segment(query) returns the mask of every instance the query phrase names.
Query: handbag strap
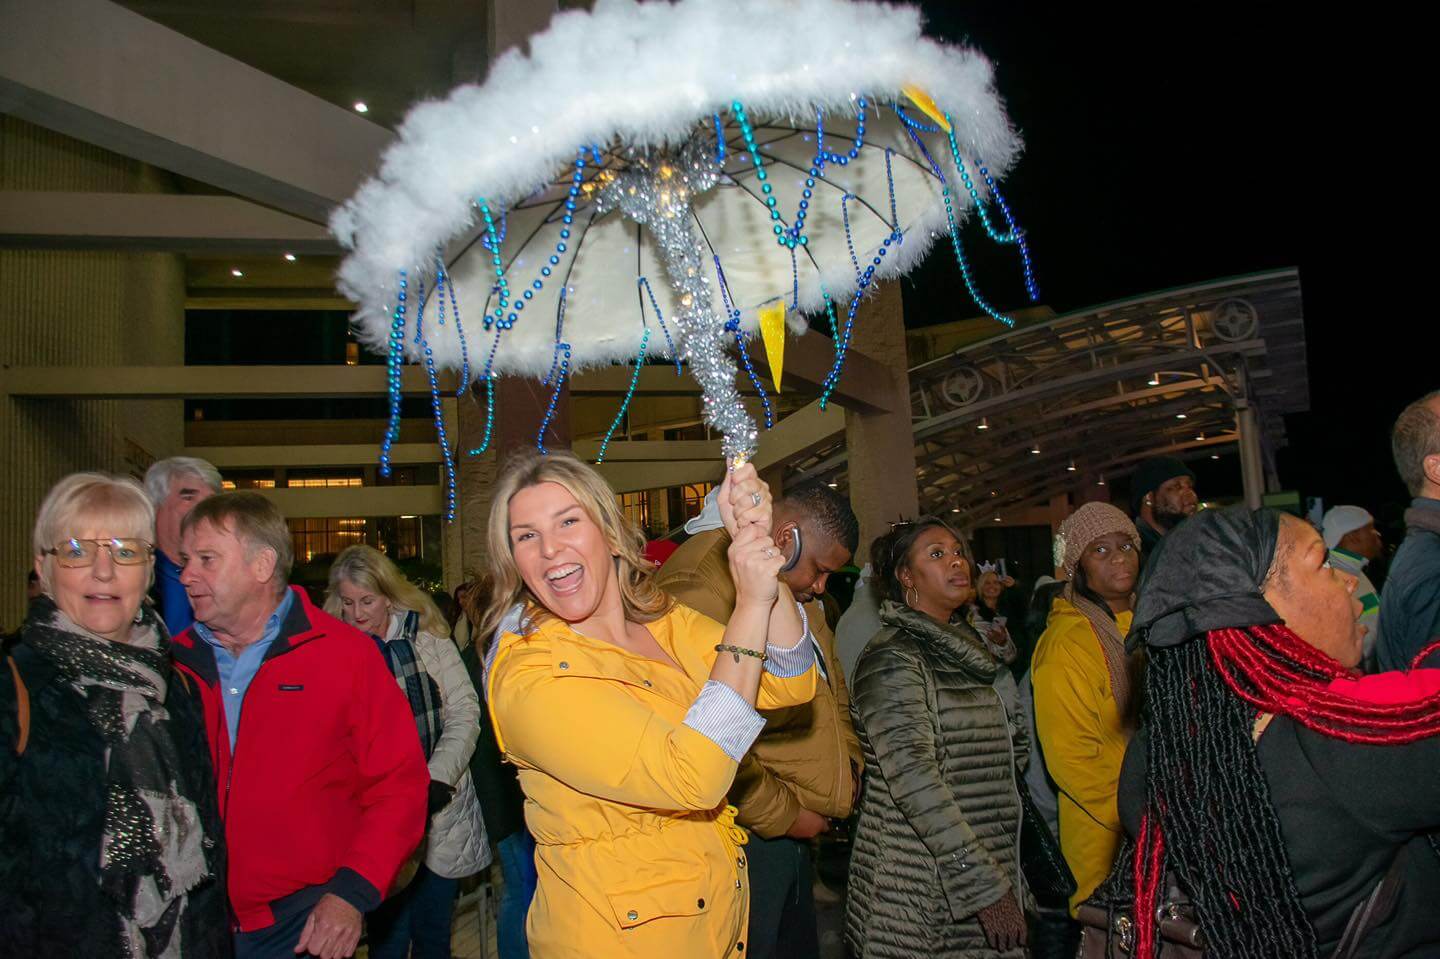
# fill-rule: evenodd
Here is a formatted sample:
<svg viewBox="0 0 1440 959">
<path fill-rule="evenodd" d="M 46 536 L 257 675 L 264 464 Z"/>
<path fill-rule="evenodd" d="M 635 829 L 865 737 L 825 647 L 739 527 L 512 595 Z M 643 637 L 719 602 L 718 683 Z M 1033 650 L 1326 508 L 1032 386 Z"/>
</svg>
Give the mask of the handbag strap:
<svg viewBox="0 0 1440 959">
<path fill-rule="evenodd" d="M 1382 879 L 1365 899 L 1358 903 L 1351 915 L 1340 941 L 1331 959 L 1353 959 L 1366 936 L 1390 910 L 1398 894 L 1406 851 L 1402 847 Z"/>
</svg>

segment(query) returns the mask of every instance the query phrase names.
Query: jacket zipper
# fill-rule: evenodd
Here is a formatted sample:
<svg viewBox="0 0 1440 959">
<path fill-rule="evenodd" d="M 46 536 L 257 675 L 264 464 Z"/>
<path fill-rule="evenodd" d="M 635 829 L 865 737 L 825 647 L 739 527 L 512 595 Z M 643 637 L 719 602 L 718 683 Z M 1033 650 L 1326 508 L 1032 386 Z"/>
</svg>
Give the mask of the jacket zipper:
<svg viewBox="0 0 1440 959">
<path fill-rule="evenodd" d="M 1014 743 L 1010 715 L 1003 697 L 992 685 L 990 690 L 996 695 L 1005 719 L 1005 726 L 1011 759 L 1008 766 L 1018 814 L 1016 836 L 1014 848 L 1015 857 L 1016 879 L 1015 891 L 1017 902 L 1022 910 L 1024 909 L 1023 893 L 1025 888 L 1023 880 L 1023 868 L 1021 862 L 1021 833 L 1023 829 L 1023 802 L 1019 793 L 1018 779 L 1016 771 Z"/>
</svg>

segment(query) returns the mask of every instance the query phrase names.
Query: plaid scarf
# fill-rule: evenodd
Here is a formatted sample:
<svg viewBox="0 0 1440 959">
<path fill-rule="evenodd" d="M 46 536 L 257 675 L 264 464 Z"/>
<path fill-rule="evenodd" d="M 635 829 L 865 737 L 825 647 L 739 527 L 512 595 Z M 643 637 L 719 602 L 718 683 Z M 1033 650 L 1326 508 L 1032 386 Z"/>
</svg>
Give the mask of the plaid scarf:
<svg viewBox="0 0 1440 959">
<path fill-rule="evenodd" d="M 426 760 L 430 758 L 443 730 L 440 693 L 435 680 L 426 673 L 416 653 L 414 644 L 418 634 L 419 614 L 413 610 L 404 614 L 403 624 L 397 637 L 388 640 L 374 637 L 391 670 L 410 704 Z M 396 631 L 393 620 L 389 632 L 393 635 Z"/>
</svg>

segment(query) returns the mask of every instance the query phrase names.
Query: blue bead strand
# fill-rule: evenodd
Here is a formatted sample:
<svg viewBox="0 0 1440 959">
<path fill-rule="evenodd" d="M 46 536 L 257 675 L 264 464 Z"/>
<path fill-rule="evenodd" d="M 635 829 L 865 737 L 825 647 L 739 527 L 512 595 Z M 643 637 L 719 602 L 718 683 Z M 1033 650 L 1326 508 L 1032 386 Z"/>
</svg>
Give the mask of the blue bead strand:
<svg viewBox="0 0 1440 959">
<path fill-rule="evenodd" d="M 537 434 L 536 443 L 538 451 L 543 455 L 548 455 L 548 449 L 544 446 L 545 435 L 554 417 L 558 401 L 568 374 L 572 355 L 570 345 L 562 342 L 558 345 L 562 352 L 559 356 L 559 373 L 555 380 L 555 385 Z"/>
<path fill-rule="evenodd" d="M 437 257 L 438 272 L 448 290 L 454 325 L 458 339 L 462 357 L 462 369 L 460 382 L 455 395 L 458 400 L 470 386 L 471 374 L 466 336 L 462 325 L 460 311 L 453 281 L 444 267 L 443 260 Z M 442 304 L 441 321 L 443 326 L 443 306 Z"/>
<path fill-rule="evenodd" d="M 643 288 L 648 297 L 653 311 L 667 343 L 667 347 L 674 363 L 677 377 L 682 375 L 682 360 L 675 347 L 652 289 L 646 277 L 640 277 L 637 284 Z M 642 323 L 644 318 L 643 301 L 641 307 Z"/>
<path fill-rule="evenodd" d="M 712 116 L 714 124 L 717 144 L 716 157 L 717 164 L 723 165 L 726 159 L 726 139 L 724 133 L 724 126 L 719 114 L 715 112 Z"/>
<path fill-rule="evenodd" d="M 506 279 L 493 215 L 486 200 L 481 198 L 476 201 L 486 224 L 486 236 L 491 242 L 485 245 L 491 253 L 491 261 L 496 279 L 495 288 L 497 303 L 493 316 L 488 313 L 483 324 L 487 331 L 494 325 L 503 327 L 503 320 L 509 301 L 508 280 Z"/>
<path fill-rule="evenodd" d="M 643 333 L 639 349 L 636 355 L 631 379 L 622 403 L 602 441 L 596 463 L 603 463 L 612 436 L 622 421 L 638 383 L 640 372 L 643 367 L 648 345 L 650 331 L 647 327 Z"/>
<path fill-rule="evenodd" d="M 825 151 L 822 146 L 823 140 L 817 136 L 817 152 L 822 153 L 825 159 L 838 165 L 845 166 L 852 160 L 856 159 L 863 144 L 867 103 L 865 98 L 862 96 L 858 98 L 858 117 L 856 133 L 853 144 L 846 154 L 842 154 Z"/>
<path fill-rule="evenodd" d="M 494 413 L 494 378 L 492 370 L 494 357 L 498 348 L 501 332 L 497 330 L 491 345 L 485 366 L 484 373 L 486 388 L 486 421 L 481 444 L 477 447 L 467 451 L 467 455 L 474 456 L 483 454 L 488 450 L 493 433 Z"/>
<path fill-rule="evenodd" d="M 714 258 L 723 303 L 729 317 L 724 328 L 734 335 L 741 360 L 745 369 L 761 400 L 765 416 L 766 430 L 773 428 L 773 412 L 763 385 L 755 371 L 749 355 L 745 338 L 740 328 L 741 311 L 737 308 L 731 298 L 721 262 L 717 254 Z"/>
<path fill-rule="evenodd" d="M 380 475 L 388 478 L 391 474 L 390 451 L 400 432 L 402 388 L 401 382 L 404 347 L 404 333 L 407 311 L 407 271 L 401 270 L 398 275 L 398 287 L 396 305 L 392 317 L 392 324 L 387 357 L 387 387 L 390 404 L 388 424 L 382 440 L 379 463 Z"/>
<path fill-rule="evenodd" d="M 995 229 L 984 204 L 981 200 L 976 187 L 961 156 L 952 126 L 951 130 L 947 133 L 947 137 L 952 159 L 961 178 L 964 187 L 977 211 L 980 220 L 985 231 L 992 241 L 1002 244 L 1016 243 L 1020 236 L 1014 231 L 1002 233 Z M 946 114 L 947 124 L 951 118 Z"/>
<path fill-rule="evenodd" d="M 563 326 L 565 311 L 567 303 L 567 289 L 562 286 L 557 308 L 557 314 L 554 350 L 552 354 L 552 365 L 549 371 L 542 380 L 542 385 L 548 385 L 559 364 L 562 348 L 569 349 L 568 344 L 563 343 Z"/>
<path fill-rule="evenodd" d="M 449 445 L 433 351 L 423 333 L 423 312 L 417 315 L 416 324 L 417 338 L 422 347 L 432 400 L 432 410 L 437 431 L 438 442 L 441 450 L 446 472 L 446 522 L 453 522 L 456 514 L 456 473 L 452 450 Z"/>
<path fill-rule="evenodd" d="M 1000 312 L 986 301 L 979 292 L 972 275 L 969 263 L 964 253 L 955 216 L 950 188 L 947 183 L 941 190 L 945 204 L 949 232 L 955 256 L 967 289 L 975 303 L 987 314 L 1008 327 L 1014 327 L 1014 321 Z"/>
<path fill-rule="evenodd" d="M 998 206 L 1012 233 L 1017 236 L 1017 245 L 1022 258 L 1022 266 L 1027 293 L 1032 302 L 1038 302 L 1040 298 L 1038 283 L 1035 277 L 1028 241 L 1024 230 L 1019 228 L 1010 208 L 985 165 L 981 162 L 979 170 Z"/>
</svg>

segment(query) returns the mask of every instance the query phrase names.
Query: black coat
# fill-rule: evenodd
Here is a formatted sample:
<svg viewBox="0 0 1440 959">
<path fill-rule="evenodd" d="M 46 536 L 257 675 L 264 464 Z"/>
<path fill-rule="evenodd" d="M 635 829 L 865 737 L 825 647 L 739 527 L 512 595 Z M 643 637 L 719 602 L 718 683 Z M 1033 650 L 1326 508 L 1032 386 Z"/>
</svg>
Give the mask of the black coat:
<svg viewBox="0 0 1440 959">
<path fill-rule="evenodd" d="M 1268 786 L 1303 909 L 1315 930 L 1321 956 L 1332 954 L 1355 907 L 1374 890 L 1398 855 L 1404 856 L 1399 896 L 1393 910 L 1364 937 L 1356 959 L 1415 959 L 1440 955 L 1440 858 L 1426 836 L 1440 828 L 1440 738 L 1423 739 L 1413 744 L 1384 746 L 1355 744 L 1314 732 L 1287 717 L 1276 716 L 1257 743 L 1257 755 Z M 1131 743 L 1122 768 L 1118 800 L 1123 823 L 1134 836 L 1144 803 L 1146 735 L 1142 730 Z"/>
<path fill-rule="evenodd" d="M 11 654 L 28 693 L 30 708 L 28 745 L 17 757 L 19 733 L 17 687 L 9 665 L 0 664 L 0 957 L 78 957 L 124 955 L 116 938 L 121 927 L 116 904 L 101 892 L 99 865 L 105 805 L 104 742 L 88 721 L 84 700 L 25 642 L 24 629 Z M 176 744 L 187 764 L 178 774 L 180 792 L 195 801 L 206 833 L 220 843 L 223 833 L 199 704 L 178 675 L 171 673 L 164 705 L 177 729 L 186 730 L 186 740 Z M 214 878 L 191 890 L 180 936 L 183 959 L 209 959 L 231 954 L 224 881 L 224 850 L 216 849 Z"/>
</svg>

